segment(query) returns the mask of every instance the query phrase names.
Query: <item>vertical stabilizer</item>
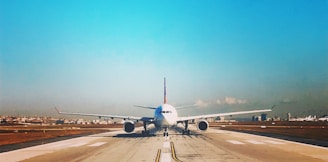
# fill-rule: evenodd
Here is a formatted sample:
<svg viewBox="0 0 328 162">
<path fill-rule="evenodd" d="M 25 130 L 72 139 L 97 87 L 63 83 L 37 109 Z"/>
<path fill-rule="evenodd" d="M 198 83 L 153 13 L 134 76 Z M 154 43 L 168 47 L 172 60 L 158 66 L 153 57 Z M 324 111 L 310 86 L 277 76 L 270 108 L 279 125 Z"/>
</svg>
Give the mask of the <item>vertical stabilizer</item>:
<svg viewBox="0 0 328 162">
<path fill-rule="evenodd" d="M 166 78 L 164 76 L 164 104 L 168 103 L 167 102 L 166 91 Z"/>
</svg>

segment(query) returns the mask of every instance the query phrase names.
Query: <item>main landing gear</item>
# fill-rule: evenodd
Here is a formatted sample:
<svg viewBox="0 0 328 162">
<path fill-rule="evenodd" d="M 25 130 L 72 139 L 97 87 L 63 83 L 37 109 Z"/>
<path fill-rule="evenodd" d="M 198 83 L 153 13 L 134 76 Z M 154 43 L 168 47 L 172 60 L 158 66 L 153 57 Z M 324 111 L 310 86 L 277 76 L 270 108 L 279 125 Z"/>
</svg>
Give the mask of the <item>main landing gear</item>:
<svg viewBox="0 0 328 162">
<path fill-rule="evenodd" d="M 185 125 L 185 128 L 182 132 L 183 135 L 190 135 L 190 130 L 188 128 L 188 121 L 183 121 L 185 122 L 184 127 Z"/>
<path fill-rule="evenodd" d="M 163 132 L 164 137 L 168 137 L 168 133 L 167 128 L 164 128 L 164 134 Z"/>
<path fill-rule="evenodd" d="M 147 136 L 150 134 L 149 130 L 147 130 L 147 127 L 146 122 L 143 122 L 144 130 L 142 131 L 142 135 Z"/>
</svg>

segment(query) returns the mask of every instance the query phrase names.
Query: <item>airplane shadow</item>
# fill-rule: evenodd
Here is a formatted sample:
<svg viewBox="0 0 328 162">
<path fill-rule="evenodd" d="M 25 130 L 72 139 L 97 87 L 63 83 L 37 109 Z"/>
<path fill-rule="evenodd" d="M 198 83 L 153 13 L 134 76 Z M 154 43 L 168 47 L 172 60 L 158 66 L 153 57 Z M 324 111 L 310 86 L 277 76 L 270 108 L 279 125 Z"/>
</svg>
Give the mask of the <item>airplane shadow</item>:
<svg viewBox="0 0 328 162">
<path fill-rule="evenodd" d="M 154 128 L 150 129 L 149 130 L 150 134 L 148 135 L 144 135 L 139 132 L 135 133 L 126 133 L 118 134 L 112 137 L 117 138 L 139 138 L 152 137 L 156 137 L 156 133 L 158 130 Z"/>
<path fill-rule="evenodd" d="M 182 133 L 184 129 L 185 128 L 178 127 L 174 127 L 174 128 L 176 132 L 176 134 L 175 135 L 188 136 L 192 137 L 190 136 L 196 136 L 196 137 L 200 135 L 202 135 L 202 134 L 196 131 L 190 130 L 190 134 L 186 135 L 187 134 L 183 135 Z"/>
<path fill-rule="evenodd" d="M 125 134 L 127 133 L 123 134 L 118 134 L 112 137 L 117 138 L 140 138 L 151 137 L 155 137 L 156 135 L 156 134 L 142 135 L 144 134 L 136 133 Z"/>
<path fill-rule="evenodd" d="M 162 136 L 162 133 L 157 133 L 164 130 L 160 129 L 150 129 L 150 134 L 148 135 L 144 135 L 140 133 L 126 133 L 118 134 L 111 137 L 118 138 L 140 138 L 151 137 Z M 200 135 L 201 135 L 201 133 L 194 131 L 190 131 L 190 134 L 188 135 L 183 135 L 182 132 L 183 128 L 177 127 L 173 127 L 171 130 L 175 131 L 168 134 L 170 135 L 187 136 L 192 137 L 196 137 Z"/>
</svg>

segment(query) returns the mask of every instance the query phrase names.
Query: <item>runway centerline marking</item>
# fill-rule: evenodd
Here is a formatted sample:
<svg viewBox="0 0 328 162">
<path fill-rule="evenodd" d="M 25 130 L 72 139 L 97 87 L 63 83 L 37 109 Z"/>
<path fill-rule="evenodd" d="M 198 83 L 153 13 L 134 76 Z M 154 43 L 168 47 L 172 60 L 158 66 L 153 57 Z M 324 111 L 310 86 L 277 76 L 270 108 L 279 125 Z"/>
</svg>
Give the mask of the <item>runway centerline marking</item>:
<svg viewBox="0 0 328 162">
<path fill-rule="evenodd" d="M 171 162 L 171 153 L 162 153 L 160 157 L 160 162 Z"/>
<path fill-rule="evenodd" d="M 233 140 L 227 140 L 227 142 L 229 142 L 233 144 L 242 145 L 246 143 L 244 143 L 239 141 Z"/>
<path fill-rule="evenodd" d="M 163 144 L 163 148 L 169 148 L 170 146 L 170 142 L 164 142 Z"/>
<path fill-rule="evenodd" d="M 254 140 L 245 140 L 248 142 L 254 144 L 263 144 L 265 143 Z"/>
<path fill-rule="evenodd" d="M 107 143 L 108 142 L 99 142 L 95 143 L 87 146 L 91 147 L 95 147 L 100 146 Z"/>
<path fill-rule="evenodd" d="M 269 140 L 261 140 L 264 142 L 272 144 L 286 144 L 281 142 Z"/>
</svg>

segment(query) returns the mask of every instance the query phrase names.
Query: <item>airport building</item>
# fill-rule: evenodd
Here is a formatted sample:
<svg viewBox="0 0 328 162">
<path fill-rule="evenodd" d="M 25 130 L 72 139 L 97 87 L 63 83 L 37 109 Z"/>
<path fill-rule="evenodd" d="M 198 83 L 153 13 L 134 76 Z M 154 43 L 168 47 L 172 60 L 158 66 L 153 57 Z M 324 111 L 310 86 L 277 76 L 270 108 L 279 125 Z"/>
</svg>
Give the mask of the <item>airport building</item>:
<svg viewBox="0 0 328 162">
<path fill-rule="evenodd" d="M 261 121 L 267 121 L 267 115 L 268 114 L 265 113 L 261 114 Z"/>
</svg>

